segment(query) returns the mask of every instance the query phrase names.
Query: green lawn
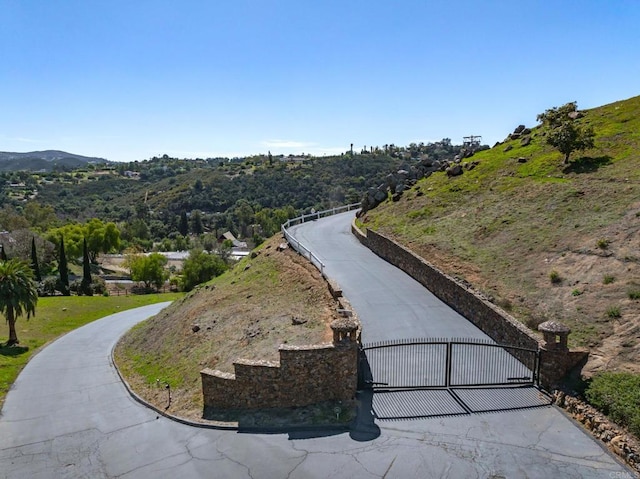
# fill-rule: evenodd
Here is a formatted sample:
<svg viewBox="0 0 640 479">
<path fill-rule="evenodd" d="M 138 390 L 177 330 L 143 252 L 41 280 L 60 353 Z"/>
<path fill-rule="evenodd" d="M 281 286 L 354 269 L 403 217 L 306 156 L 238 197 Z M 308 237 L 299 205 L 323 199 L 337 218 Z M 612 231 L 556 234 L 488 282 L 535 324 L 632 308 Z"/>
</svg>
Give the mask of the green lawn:
<svg viewBox="0 0 640 479">
<path fill-rule="evenodd" d="M 102 317 L 126 310 L 160 302 L 169 301 L 182 297 L 182 293 L 118 296 L 93 296 L 49 297 L 39 298 L 36 310 L 36 315 L 28 320 L 24 317 L 20 317 L 16 324 L 17 332 L 20 344 L 13 347 L 0 347 L 0 406 L 4 401 L 6 394 L 22 369 L 36 351 L 45 344 L 70 331 Z M 5 343 L 8 336 L 8 325 L 0 336 L 0 342 Z"/>
</svg>

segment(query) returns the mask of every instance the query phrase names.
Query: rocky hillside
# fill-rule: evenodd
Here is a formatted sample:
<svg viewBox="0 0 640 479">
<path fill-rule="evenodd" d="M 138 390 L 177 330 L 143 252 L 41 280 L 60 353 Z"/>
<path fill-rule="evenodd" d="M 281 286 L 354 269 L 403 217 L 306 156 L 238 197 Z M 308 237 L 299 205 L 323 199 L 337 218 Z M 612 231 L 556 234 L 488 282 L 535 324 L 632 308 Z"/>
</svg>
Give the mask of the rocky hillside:
<svg viewBox="0 0 640 479">
<path fill-rule="evenodd" d="M 533 328 L 549 318 L 571 326 L 573 345 L 589 347 L 591 354 L 585 373 L 606 369 L 640 370 L 640 132 L 640 96 L 583 112 L 579 122 L 595 130 L 595 148 L 574 153 L 568 165 L 563 164 L 563 155 L 547 144 L 542 127 L 519 127 L 502 142 L 490 149 L 453 162 L 434 162 L 427 158 L 406 171 L 388 178 L 386 184 L 369 195 L 369 210 L 360 219 L 364 226 L 389 234 L 447 272 L 470 283 L 500 306 Z"/>
</svg>

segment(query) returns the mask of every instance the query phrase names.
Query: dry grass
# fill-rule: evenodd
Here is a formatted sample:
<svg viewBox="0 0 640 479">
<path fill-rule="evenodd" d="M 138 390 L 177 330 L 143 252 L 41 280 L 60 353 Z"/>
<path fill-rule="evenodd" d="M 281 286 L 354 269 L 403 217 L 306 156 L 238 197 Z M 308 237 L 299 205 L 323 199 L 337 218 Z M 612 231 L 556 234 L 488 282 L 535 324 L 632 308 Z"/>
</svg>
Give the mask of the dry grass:
<svg viewBox="0 0 640 479">
<path fill-rule="evenodd" d="M 233 270 L 199 288 L 152 319 L 137 326 L 121 340 L 116 349 L 116 360 L 121 370 L 136 392 L 162 409 L 167 405 L 167 393 L 163 384 L 170 383 L 172 392 L 172 405 L 168 412 L 198 420 L 202 415 L 202 403 L 200 370 L 206 367 L 233 373 L 233 361 L 239 358 L 278 361 L 278 345 L 285 343 L 300 345 L 327 342 L 331 340 L 330 322 L 336 318 L 335 304 L 321 275 L 308 261 L 290 249 L 280 251 L 278 246 L 284 241 L 279 234 L 265 242 L 255 258 L 244 260 Z"/>
<path fill-rule="evenodd" d="M 640 276 L 640 116 L 640 97 L 588 111 L 583 121 L 592 125 L 596 133 L 596 148 L 574 156 L 570 166 L 562 165 L 562 155 L 546 145 L 540 131 L 534 128 L 532 144 L 523 148 L 514 140 L 473 156 L 480 163 L 475 169 L 453 179 L 439 173 L 419 182 L 397 202 L 388 202 L 369 212 L 363 220 L 364 225 L 392 236 L 444 270 L 469 282 L 500 304 L 509 304 L 513 315 L 531 326 L 548 319 L 564 322 L 572 329 L 572 345 L 590 347 L 591 358 L 584 372 L 616 368 L 640 372 L 640 302 L 631 294 Z M 610 307 L 619 307 L 619 318 L 606 313 Z M 549 281 L 551 272 L 557 273 L 560 282 Z M 614 277 L 615 281 L 604 284 L 604 276 Z M 503 151 L 508 143 L 514 147 L 510 152 Z M 521 156 L 528 159 L 524 164 L 516 160 Z"/>
</svg>

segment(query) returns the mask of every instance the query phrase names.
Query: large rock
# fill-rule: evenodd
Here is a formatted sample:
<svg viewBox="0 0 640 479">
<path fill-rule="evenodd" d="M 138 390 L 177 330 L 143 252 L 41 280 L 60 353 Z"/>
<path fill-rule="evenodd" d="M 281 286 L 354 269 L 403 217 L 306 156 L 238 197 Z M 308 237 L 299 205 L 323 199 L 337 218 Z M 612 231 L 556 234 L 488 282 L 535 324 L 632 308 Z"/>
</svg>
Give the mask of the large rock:
<svg viewBox="0 0 640 479">
<path fill-rule="evenodd" d="M 446 171 L 447 176 L 452 177 L 461 175 L 463 172 L 462 166 L 460 164 L 456 164 L 447 168 Z"/>
<path fill-rule="evenodd" d="M 382 188 L 384 187 L 379 187 L 376 191 L 374 196 L 375 202 L 376 200 L 376 205 L 386 200 L 388 195 L 386 189 Z"/>
</svg>

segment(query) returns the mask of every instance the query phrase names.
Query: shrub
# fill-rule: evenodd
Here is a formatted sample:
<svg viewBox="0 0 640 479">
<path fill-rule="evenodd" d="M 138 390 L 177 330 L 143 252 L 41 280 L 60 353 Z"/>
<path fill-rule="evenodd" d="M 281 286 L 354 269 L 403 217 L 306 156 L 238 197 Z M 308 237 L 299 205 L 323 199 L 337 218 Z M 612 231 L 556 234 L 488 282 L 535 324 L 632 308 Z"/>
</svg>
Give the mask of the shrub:
<svg viewBox="0 0 640 479">
<path fill-rule="evenodd" d="M 615 277 L 611 275 L 604 275 L 603 280 L 603 284 L 610 284 L 614 282 L 615 281 Z"/>
<path fill-rule="evenodd" d="M 619 307 L 617 306 L 612 306 L 607 309 L 606 313 L 607 317 L 611 318 L 612 319 L 616 319 L 621 317 L 621 312 Z"/>
<path fill-rule="evenodd" d="M 603 372 L 594 376 L 585 392 L 586 397 L 589 402 L 615 422 L 628 428 L 631 433 L 640 438 L 640 375 L 622 372 L 615 373 L 611 372 Z"/>
<path fill-rule="evenodd" d="M 37 287 L 39 296 L 53 296 L 56 294 L 56 290 L 58 279 L 59 278 L 52 276 L 43 279 L 43 281 L 39 282 Z"/>
<path fill-rule="evenodd" d="M 571 296 L 579 296 L 583 294 L 583 292 L 577 289 L 574 289 L 571 294 L 573 295 Z"/>
<path fill-rule="evenodd" d="M 562 280 L 562 279 L 559 273 L 555 270 L 554 270 L 549 273 L 549 278 L 552 284 L 559 284 Z"/>
<path fill-rule="evenodd" d="M 101 278 L 96 276 L 92 276 L 92 282 L 89 284 L 85 284 L 81 279 L 77 279 L 70 283 L 70 291 L 74 292 L 80 296 L 91 296 L 95 294 L 99 295 L 103 295 L 106 290 L 106 282 Z"/>
<path fill-rule="evenodd" d="M 640 290 L 638 289 L 629 289 L 627 293 L 629 299 L 636 300 L 640 299 Z"/>
<path fill-rule="evenodd" d="M 605 249 L 607 249 L 609 245 L 609 241 L 607 239 L 601 238 L 602 239 L 598 239 L 596 243 L 597 247 L 604 250 Z"/>
<path fill-rule="evenodd" d="M 182 291 L 190 291 L 197 285 L 208 281 L 224 273 L 228 268 L 227 264 L 217 255 L 207 253 L 199 249 L 191 251 L 188 258 L 184 261 L 182 273 Z"/>
</svg>

